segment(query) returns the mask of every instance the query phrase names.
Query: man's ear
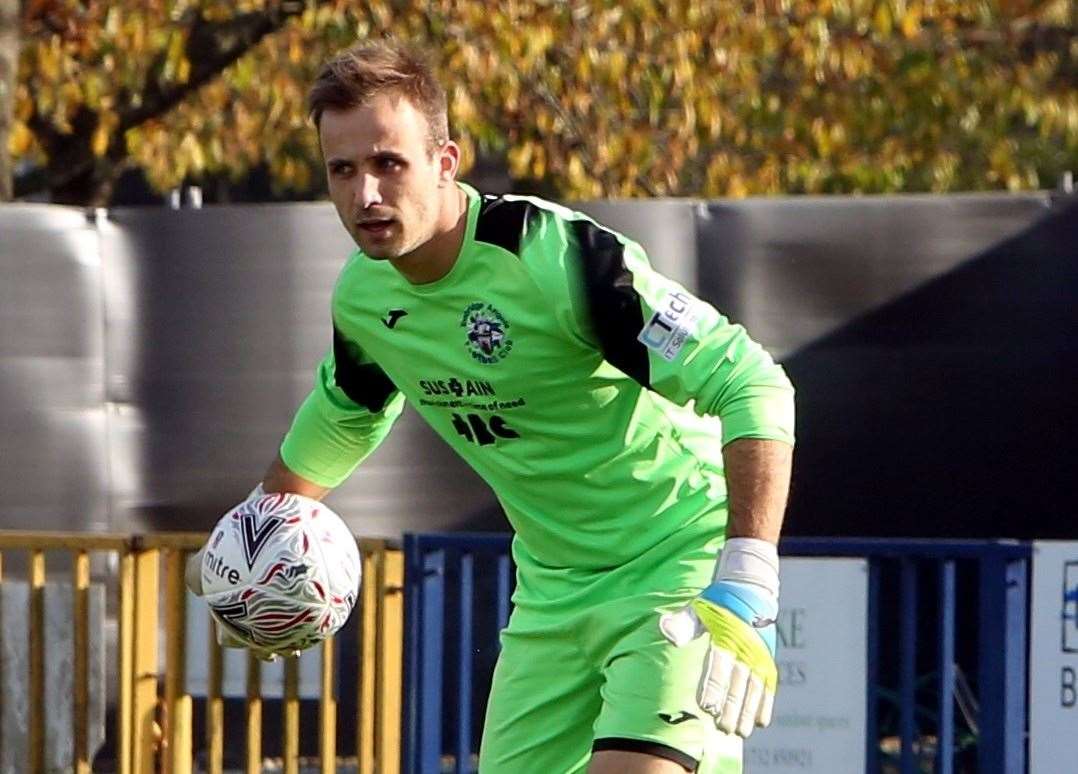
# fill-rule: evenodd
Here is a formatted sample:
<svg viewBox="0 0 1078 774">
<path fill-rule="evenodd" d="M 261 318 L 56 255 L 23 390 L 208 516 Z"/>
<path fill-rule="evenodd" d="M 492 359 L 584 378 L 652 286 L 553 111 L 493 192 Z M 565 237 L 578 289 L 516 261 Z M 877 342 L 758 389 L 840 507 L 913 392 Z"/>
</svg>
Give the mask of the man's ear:
<svg viewBox="0 0 1078 774">
<path fill-rule="evenodd" d="M 445 185 L 451 183 L 455 180 L 460 165 L 461 151 L 459 146 L 454 142 L 449 140 L 437 151 L 438 155 L 440 185 Z"/>
</svg>

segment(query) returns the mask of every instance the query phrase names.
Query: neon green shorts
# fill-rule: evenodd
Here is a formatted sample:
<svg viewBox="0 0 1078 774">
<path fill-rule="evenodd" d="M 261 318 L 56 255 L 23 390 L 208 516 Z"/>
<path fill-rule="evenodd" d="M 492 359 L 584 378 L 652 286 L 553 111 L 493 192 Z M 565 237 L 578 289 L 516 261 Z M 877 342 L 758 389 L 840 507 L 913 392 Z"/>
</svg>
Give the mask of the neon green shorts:
<svg viewBox="0 0 1078 774">
<path fill-rule="evenodd" d="M 710 578 L 717 552 L 713 546 L 701 550 L 698 559 L 676 561 L 646 572 L 626 566 L 605 574 L 587 594 L 595 602 L 583 606 L 575 599 L 572 611 L 516 609 L 501 639 L 502 647 L 489 699 L 480 756 L 479 774 L 562 774 L 585 772 L 593 750 L 614 749 L 647 752 L 677 761 L 704 774 L 740 774 L 743 748 L 739 737 L 722 734 L 696 704 L 696 694 L 707 645 L 705 637 L 684 648 L 675 648 L 662 637 L 657 624 L 660 612 L 686 603 Z M 663 590 L 626 595 L 626 586 Z"/>
</svg>

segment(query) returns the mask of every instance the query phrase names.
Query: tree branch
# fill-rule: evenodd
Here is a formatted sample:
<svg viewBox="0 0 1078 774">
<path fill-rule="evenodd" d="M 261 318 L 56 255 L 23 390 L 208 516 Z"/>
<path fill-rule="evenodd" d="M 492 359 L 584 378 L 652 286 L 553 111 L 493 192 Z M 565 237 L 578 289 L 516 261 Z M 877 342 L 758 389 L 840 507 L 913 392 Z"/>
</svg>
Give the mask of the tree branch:
<svg viewBox="0 0 1078 774">
<path fill-rule="evenodd" d="M 276 6 L 263 11 L 247 12 L 222 22 L 207 22 L 196 10 L 188 13 L 190 29 L 184 53 L 192 66 L 187 82 L 164 85 L 155 82 L 148 85 L 137 105 L 133 104 L 119 111 L 120 120 L 116 132 L 123 132 L 169 111 L 189 95 L 213 79 L 256 45 L 266 36 L 277 31 L 291 18 L 302 14 L 306 4 L 301 0 L 284 0 Z"/>
<path fill-rule="evenodd" d="M 303 13 L 306 6 L 305 0 L 282 0 L 266 10 L 243 13 L 221 22 L 205 20 L 197 10 L 189 11 L 184 20 L 189 30 L 184 53 L 191 65 L 190 77 L 183 83 L 163 84 L 150 79 L 141 93 L 128 95 L 127 104 L 118 109 L 119 122 L 109 138 L 107 160 L 118 166 L 126 155 L 125 132 L 130 129 L 168 112 L 187 97 L 212 80 L 266 37 L 283 27 L 290 19 Z M 92 171 L 102 160 L 84 153 L 62 165 L 50 164 L 48 169 L 30 171 L 15 180 L 17 196 L 31 195 L 45 189 L 55 190 Z M 52 157 L 53 150 L 69 145 L 72 138 L 59 132 L 49 120 L 35 113 L 28 122 L 29 127 Z M 329 0 L 313 0 L 320 3 Z"/>
</svg>

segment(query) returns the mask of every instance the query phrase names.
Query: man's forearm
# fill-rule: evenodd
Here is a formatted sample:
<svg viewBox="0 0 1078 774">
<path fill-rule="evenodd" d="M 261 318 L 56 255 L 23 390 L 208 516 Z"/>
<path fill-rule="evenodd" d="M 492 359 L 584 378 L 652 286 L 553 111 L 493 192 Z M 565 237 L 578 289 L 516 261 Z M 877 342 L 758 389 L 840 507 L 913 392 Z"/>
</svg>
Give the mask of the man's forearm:
<svg viewBox="0 0 1078 774">
<path fill-rule="evenodd" d="M 331 491 L 331 488 L 318 485 L 298 475 L 288 468 L 278 454 L 271 464 L 263 478 L 262 483 L 263 488 L 266 493 L 284 492 L 298 494 L 316 500 L 320 500 Z"/>
<path fill-rule="evenodd" d="M 724 465 L 728 488 L 729 512 L 726 538 L 755 538 L 777 543 L 781 531 L 790 483 L 793 449 L 789 444 L 780 441 L 746 438 L 741 438 L 728 443 L 723 450 Z"/>
</svg>

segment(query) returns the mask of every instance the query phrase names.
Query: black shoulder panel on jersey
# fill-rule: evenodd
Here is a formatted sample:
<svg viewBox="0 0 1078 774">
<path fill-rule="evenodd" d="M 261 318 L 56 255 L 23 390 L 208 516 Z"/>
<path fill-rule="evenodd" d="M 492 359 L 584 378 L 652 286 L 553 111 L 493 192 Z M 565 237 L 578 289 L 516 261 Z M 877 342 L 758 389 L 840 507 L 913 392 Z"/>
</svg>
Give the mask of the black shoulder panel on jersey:
<svg viewBox="0 0 1078 774">
<path fill-rule="evenodd" d="M 520 253 L 520 245 L 525 225 L 538 215 L 538 209 L 526 200 L 510 200 L 485 194 L 480 204 L 475 234 L 476 241 L 492 244 L 498 246 L 519 257 Z"/>
<path fill-rule="evenodd" d="M 640 299 L 632 284 L 632 275 L 624 261 L 624 247 L 614 234 L 587 220 L 573 220 L 571 224 L 580 247 L 584 288 L 590 317 L 604 357 L 643 386 L 650 389 L 650 373 L 647 349 L 637 338 L 644 326 L 643 314 Z"/>
<path fill-rule="evenodd" d="M 348 397 L 357 404 L 374 413 L 381 412 L 392 394 L 396 391 L 396 387 L 390 379 L 379 366 L 373 363 L 361 363 L 354 351 L 353 347 L 334 325 L 333 344 L 336 369 L 334 377 L 337 384 Z"/>
</svg>

